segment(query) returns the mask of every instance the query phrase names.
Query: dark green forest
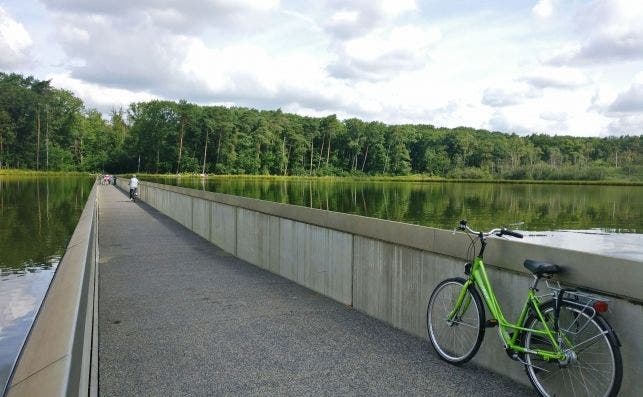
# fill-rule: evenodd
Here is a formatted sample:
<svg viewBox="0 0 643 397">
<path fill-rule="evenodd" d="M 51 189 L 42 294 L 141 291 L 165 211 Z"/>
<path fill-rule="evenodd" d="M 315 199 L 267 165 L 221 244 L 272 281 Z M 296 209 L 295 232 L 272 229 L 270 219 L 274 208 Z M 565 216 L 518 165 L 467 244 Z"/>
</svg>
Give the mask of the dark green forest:
<svg viewBox="0 0 643 397">
<path fill-rule="evenodd" d="M 239 107 L 203 106 L 181 101 L 153 101 L 134 103 L 127 109 L 114 110 L 108 116 L 89 108 L 71 92 L 53 87 L 49 81 L 0 72 L 0 168 L 14 168 L 59 171 L 183 173 L 277 175 L 402 175 L 419 174 L 441 178 L 470 179 L 543 180 L 608 180 L 643 181 L 642 135 L 598 138 L 547 135 L 542 133 L 525 136 L 463 127 L 446 128 L 429 125 L 391 125 L 354 119 L 340 120 L 334 115 L 318 118 L 284 113 L 280 110 L 266 111 Z"/>
</svg>

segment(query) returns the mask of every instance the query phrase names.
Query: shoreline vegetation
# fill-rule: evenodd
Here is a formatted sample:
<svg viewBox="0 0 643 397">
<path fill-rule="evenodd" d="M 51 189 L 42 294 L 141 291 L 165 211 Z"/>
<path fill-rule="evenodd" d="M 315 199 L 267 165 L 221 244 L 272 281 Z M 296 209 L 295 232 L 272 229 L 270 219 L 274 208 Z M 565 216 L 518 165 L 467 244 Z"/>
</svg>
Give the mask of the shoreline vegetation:
<svg viewBox="0 0 643 397">
<path fill-rule="evenodd" d="M 201 178 L 210 180 L 215 179 L 228 179 L 233 178 L 253 180 L 300 181 L 342 182 L 346 181 L 418 183 L 482 183 L 505 184 L 532 184 L 555 185 L 584 185 L 607 186 L 643 186 L 643 181 L 609 180 L 588 181 L 580 180 L 523 180 L 489 179 L 453 179 L 424 175 L 414 175 L 396 176 L 384 175 L 362 176 L 338 176 L 274 175 L 228 174 L 211 174 L 207 175 L 192 173 L 170 174 L 157 174 L 137 173 L 139 179 L 196 179 Z M 39 171 L 24 169 L 0 169 L 0 176 L 85 176 L 96 177 L 100 173 L 92 172 Z M 129 178 L 133 173 L 115 174 L 120 178 Z"/>
<path fill-rule="evenodd" d="M 341 120 L 335 115 L 312 117 L 286 113 L 280 110 L 260 110 L 240 107 L 204 106 L 183 101 L 155 100 L 133 103 L 126 109 L 113 110 L 108 116 L 88 107 L 70 91 L 54 88 L 49 82 L 13 73 L 0 73 L 0 169 L 123 174 L 137 170 L 138 174 L 247 175 L 254 177 L 327 177 L 414 182 L 441 181 L 448 182 L 541 183 L 625 185 L 643 183 L 643 131 L 623 131 L 623 136 L 595 137 L 577 137 L 560 135 L 561 131 L 547 131 L 524 135 L 464 127 L 450 128 L 428 124 L 390 124 L 353 118 Z"/>
<path fill-rule="evenodd" d="M 142 174 L 136 174 L 141 178 L 164 179 L 185 178 L 225 179 L 230 178 L 272 180 L 309 180 L 333 182 L 338 181 L 394 182 L 415 183 L 486 183 L 509 184 L 539 184 L 562 185 L 587 185 L 620 186 L 643 186 L 643 181 L 635 181 L 603 180 L 599 181 L 553 180 L 511 180 L 489 179 L 453 179 L 424 175 L 389 176 L 385 175 L 363 176 L 306 176 L 296 175 L 292 176 L 268 175 L 212 175 L 190 174 Z M 127 173 L 122 176 L 127 177 Z"/>
</svg>

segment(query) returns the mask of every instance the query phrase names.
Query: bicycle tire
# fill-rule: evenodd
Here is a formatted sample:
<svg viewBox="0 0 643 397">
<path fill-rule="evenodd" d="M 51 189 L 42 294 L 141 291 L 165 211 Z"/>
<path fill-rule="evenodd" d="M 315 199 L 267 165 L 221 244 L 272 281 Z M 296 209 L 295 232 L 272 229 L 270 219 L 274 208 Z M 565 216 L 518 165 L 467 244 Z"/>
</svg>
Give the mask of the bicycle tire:
<svg viewBox="0 0 643 397">
<path fill-rule="evenodd" d="M 562 343 L 569 352 L 567 362 L 562 364 L 557 360 L 546 361 L 533 354 L 524 354 L 525 369 L 532 384 L 541 396 L 559 396 L 563 395 L 586 396 L 616 396 L 620 388 L 622 380 L 622 360 L 619 347 L 610 325 L 601 315 L 582 305 L 562 300 L 559 317 L 559 328 L 565 337 Z M 529 349 L 539 348 L 547 350 L 553 350 L 550 340 L 536 335 L 529 331 L 524 331 L 521 336 L 521 345 Z M 550 327 L 553 327 L 555 303 L 553 300 L 543 303 L 540 307 L 541 312 Z M 541 323 L 533 311 L 527 318 L 524 324 L 525 328 L 538 329 Z"/>
<path fill-rule="evenodd" d="M 457 321 L 448 321 L 446 317 L 451 312 L 464 285 L 466 280 L 458 277 L 444 280 L 438 284 L 432 293 L 427 306 L 427 331 L 430 342 L 440 358 L 454 365 L 461 365 L 469 361 L 477 352 L 483 340 L 485 328 L 485 313 L 482 301 L 476 289 L 472 286 L 468 287 L 465 297 L 470 297 L 470 302 L 463 314 L 456 317 Z"/>
</svg>

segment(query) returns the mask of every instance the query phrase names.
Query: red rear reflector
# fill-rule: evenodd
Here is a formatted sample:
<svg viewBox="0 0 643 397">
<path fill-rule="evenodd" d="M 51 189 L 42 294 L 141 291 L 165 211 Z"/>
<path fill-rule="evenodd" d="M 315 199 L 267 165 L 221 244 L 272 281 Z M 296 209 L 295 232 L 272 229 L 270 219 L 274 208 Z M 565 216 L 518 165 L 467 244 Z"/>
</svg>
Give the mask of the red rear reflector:
<svg viewBox="0 0 643 397">
<path fill-rule="evenodd" d="M 608 308 L 608 304 L 606 302 L 602 301 L 597 301 L 593 303 L 593 307 L 597 312 L 602 313 L 607 312 Z"/>
</svg>

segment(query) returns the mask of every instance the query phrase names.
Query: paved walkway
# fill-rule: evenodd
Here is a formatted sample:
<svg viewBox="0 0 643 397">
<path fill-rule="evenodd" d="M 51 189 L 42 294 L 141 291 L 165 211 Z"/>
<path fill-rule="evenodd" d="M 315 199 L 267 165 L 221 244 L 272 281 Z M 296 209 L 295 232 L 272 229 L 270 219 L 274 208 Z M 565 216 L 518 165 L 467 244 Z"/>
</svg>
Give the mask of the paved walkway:
<svg viewBox="0 0 643 397">
<path fill-rule="evenodd" d="M 504 396 L 533 395 L 532 390 L 470 364 L 459 369 L 439 360 L 427 343 L 282 278 L 233 257 L 145 204 L 130 202 L 124 193 L 112 186 L 100 186 L 99 355 L 101 396 L 324 395 L 369 395 Z"/>
</svg>

